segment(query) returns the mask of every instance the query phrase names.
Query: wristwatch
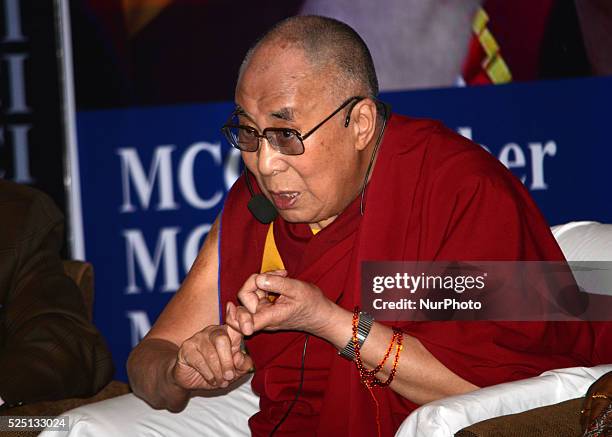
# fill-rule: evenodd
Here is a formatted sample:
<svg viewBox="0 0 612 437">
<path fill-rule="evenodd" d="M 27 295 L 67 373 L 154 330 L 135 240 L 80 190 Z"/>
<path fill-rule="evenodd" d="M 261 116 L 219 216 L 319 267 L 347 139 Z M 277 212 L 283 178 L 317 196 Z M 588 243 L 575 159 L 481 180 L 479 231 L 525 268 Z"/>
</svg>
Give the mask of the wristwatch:
<svg viewBox="0 0 612 437">
<path fill-rule="evenodd" d="M 366 312 L 359 312 L 359 317 L 357 329 L 357 335 L 358 343 L 360 348 L 362 347 L 372 327 L 374 320 L 372 316 Z M 353 341 L 351 337 L 346 345 L 342 350 L 338 352 L 339 355 L 351 361 L 355 360 L 355 355 Z"/>
</svg>

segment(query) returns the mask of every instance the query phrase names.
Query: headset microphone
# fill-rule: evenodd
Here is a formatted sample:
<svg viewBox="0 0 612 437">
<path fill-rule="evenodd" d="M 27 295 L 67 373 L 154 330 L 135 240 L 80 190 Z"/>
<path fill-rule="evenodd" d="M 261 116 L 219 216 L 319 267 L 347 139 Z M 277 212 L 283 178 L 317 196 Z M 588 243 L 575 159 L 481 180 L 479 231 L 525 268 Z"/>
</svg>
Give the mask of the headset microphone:
<svg viewBox="0 0 612 437">
<path fill-rule="evenodd" d="M 251 195 L 251 198 L 248 203 L 247 206 L 252 215 L 260 222 L 263 224 L 269 224 L 275 219 L 278 213 L 273 204 L 262 194 L 255 194 L 250 181 L 248 170 L 245 165 L 245 177 L 247 186 Z"/>
</svg>

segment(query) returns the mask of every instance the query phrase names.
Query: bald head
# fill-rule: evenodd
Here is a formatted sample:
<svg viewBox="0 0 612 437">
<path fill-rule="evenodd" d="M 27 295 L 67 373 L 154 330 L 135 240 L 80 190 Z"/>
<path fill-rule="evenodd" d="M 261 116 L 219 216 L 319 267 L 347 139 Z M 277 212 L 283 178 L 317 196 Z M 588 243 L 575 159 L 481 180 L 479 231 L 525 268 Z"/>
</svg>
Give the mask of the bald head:
<svg viewBox="0 0 612 437">
<path fill-rule="evenodd" d="M 338 93 L 349 88 L 355 94 L 362 95 L 374 98 L 378 93 L 378 83 L 374 66 L 371 55 L 364 41 L 351 27 L 337 20 L 325 17 L 315 16 L 294 16 L 280 22 L 262 36 L 248 52 L 240 69 L 239 82 L 243 72 L 248 66 L 255 53 L 262 48 L 272 46 L 298 48 L 302 50 L 306 58 L 313 69 L 322 69 L 327 72 L 331 71 L 335 80 L 330 84 Z"/>
</svg>

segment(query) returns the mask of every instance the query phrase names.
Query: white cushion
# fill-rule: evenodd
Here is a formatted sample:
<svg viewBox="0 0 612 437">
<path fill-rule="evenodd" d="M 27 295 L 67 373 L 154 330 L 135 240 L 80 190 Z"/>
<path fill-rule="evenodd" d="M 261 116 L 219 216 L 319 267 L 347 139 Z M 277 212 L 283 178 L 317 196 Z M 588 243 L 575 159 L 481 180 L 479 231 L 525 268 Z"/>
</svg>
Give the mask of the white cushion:
<svg viewBox="0 0 612 437">
<path fill-rule="evenodd" d="M 589 221 L 578 221 L 552 227 L 553 234 L 568 261 L 612 261 L 612 225 Z"/>
<path fill-rule="evenodd" d="M 604 365 L 590 368 L 579 367 L 547 371 L 536 377 L 479 389 L 473 392 L 443 399 L 426 404 L 414 411 L 402 424 L 395 437 L 450 437 L 460 430 L 472 424 L 494 417 L 522 412 L 530 409 L 549 405 L 584 396 L 589 386 L 602 375 L 612 370 L 612 365 Z"/>
<path fill-rule="evenodd" d="M 179 413 L 172 413 L 166 410 L 155 410 L 142 400 L 130 394 L 79 407 L 62 414 L 69 417 L 70 431 L 45 431 L 39 436 L 46 437 L 114 437 L 124 436 L 157 437 L 208 436 L 223 437 L 250 437 L 248 419 L 259 410 L 258 405 L 259 397 L 253 393 L 249 379 L 229 393 L 220 396 L 192 398 L 185 409 Z"/>
</svg>

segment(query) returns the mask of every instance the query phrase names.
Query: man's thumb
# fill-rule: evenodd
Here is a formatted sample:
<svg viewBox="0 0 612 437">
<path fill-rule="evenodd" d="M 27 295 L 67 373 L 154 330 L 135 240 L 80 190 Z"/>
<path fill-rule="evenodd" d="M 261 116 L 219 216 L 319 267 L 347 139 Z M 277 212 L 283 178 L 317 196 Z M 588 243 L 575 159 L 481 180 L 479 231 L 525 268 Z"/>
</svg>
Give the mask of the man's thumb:
<svg viewBox="0 0 612 437">
<path fill-rule="evenodd" d="M 233 357 L 234 363 L 235 368 L 241 372 L 245 373 L 253 371 L 253 361 L 249 355 L 240 351 L 235 353 Z"/>
</svg>

